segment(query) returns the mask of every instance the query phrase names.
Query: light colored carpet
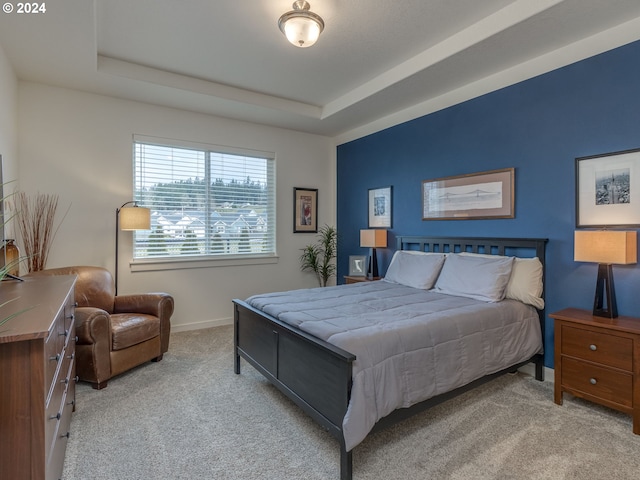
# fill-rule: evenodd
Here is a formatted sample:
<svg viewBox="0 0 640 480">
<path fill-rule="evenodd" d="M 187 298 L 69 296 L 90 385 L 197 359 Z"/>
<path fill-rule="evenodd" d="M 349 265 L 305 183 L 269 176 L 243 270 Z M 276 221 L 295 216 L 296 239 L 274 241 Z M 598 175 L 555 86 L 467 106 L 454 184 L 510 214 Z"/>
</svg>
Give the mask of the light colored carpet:
<svg viewBox="0 0 640 480">
<path fill-rule="evenodd" d="M 170 349 L 161 362 L 147 364 L 110 381 L 107 388 L 99 392 L 82 383 L 77 386 L 77 409 L 73 417 L 63 476 L 64 480 L 134 479 L 339 480 L 339 443 L 312 421 L 243 360 L 241 376 L 233 373 L 232 326 L 172 334 Z M 551 384 L 520 374 L 505 376 L 384 431 L 371 435 L 353 451 L 354 480 L 435 479 L 562 479 L 607 480 L 640 478 L 640 437 L 632 434 L 630 417 L 566 396 L 563 407 L 553 404 Z"/>
</svg>

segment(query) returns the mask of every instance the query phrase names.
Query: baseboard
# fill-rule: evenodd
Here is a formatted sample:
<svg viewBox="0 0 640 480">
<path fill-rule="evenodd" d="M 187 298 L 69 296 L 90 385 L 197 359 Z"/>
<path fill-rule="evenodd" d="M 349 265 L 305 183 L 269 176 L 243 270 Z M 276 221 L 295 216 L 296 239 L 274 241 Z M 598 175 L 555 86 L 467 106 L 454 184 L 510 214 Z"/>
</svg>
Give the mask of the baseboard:
<svg viewBox="0 0 640 480">
<path fill-rule="evenodd" d="M 517 370 L 523 373 L 531 376 L 535 376 L 535 366 L 533 363 L 529 363 Z M 554 382 L 554 370 L 548 367 L 544 367 L 544 381 L 552 383 Z"/>
<path fill-rule="evenodd" d="M 171 328 L 172 332 L 179 332 L 196 330 L 229 325 L 233 325 L 233 320 L 232 316 L 227 318 L 224 318 L 199 322 L 190 323 L 186 324 L 180 324 L 176 325 L 172 324 Z"/>
</svg>

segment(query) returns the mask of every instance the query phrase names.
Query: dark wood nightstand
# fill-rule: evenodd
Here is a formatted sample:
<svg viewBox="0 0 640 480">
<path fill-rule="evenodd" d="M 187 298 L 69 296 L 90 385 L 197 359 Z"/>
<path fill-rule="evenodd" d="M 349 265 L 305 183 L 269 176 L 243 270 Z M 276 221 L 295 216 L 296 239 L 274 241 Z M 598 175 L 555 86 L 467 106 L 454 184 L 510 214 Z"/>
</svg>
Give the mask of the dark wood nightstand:
<svg viewBox="0 0 640 480">
<path fill-rule="evenodd" d="M 374 277 L 370 279 L 365 276 L 351 276 L 346 275 L 344 276 L 345 282 L 345 284 L 351 284 L 361 282 L 374 281 L 379 280 L 383 277 Z"/>
<path fill-rule="evenodd" d="M 633 434 L 640 434 L 640 318 L 622 316 L 612 319 L 594 316 L 590 311 L 573 308 L 568 308 L 549 315 L 555 319 L 555 375 L 554 400 L 556 404 L 562 405 L 564 392 L 633 415 Z"/>
</svg>

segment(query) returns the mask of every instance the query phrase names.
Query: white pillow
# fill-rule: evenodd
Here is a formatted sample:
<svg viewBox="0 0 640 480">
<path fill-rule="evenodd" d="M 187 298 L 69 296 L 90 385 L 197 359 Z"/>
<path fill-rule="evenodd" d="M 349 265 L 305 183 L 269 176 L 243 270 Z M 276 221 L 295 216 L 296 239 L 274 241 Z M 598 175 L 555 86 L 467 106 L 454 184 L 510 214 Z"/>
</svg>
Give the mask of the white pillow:
<svg viewBox="0 0 640 480">
<path fill-rule="evenodd" d="M 435 291 L 441 293 L 472 298 L 488 302 L 497 302 L 504 299 L 506 287 L 511 275 L 514 258 L 502 256 L 467 256 L 459 254 L 447 256 L 435 286 Z"/>
<path fill-rule="evenodd" d="M 545 303 L 541 297 L 543 292 L 543 267 L 538 257 L 528 258 L 523 258 L 515 257 L 510 279 L 507 285 L 505 293 L 505 298 L 517 300 L 527 304 L 531 305 L 540 310 L 544 308 Z M 464 252 L 459 255 L 474 256 L 492 257 L 491 255 Z"/>
<path fill-rule="evenodd" d="M 390 282 L 427 290 L 432 288 L 439 274 L 445 259 L 446 254 L 414 251 L 403 251 L 397 250 L 394 255 L 383 280 Z"/>
</svg>

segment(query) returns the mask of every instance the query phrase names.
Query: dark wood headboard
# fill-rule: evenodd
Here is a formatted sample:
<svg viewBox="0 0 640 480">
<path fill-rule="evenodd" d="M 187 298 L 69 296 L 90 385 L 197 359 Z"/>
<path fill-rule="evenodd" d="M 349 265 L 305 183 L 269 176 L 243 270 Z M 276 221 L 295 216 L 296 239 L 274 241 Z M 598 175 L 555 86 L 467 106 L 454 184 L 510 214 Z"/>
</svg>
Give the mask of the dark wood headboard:
<svg viewBox="0 0 640 480">
<path fill-rule="evenodd" d="M 545 249 L 548 239 L 534 238 L 492 238 L 470 237 L 437 237 L 415 236 L 397 236 L 397 250 L 416 250 L 426 252 L 454 253 L 465 252 L 512 256 L 529 258 L 538 257 L 544 268 L 545 264 Z"/>
</svg>

